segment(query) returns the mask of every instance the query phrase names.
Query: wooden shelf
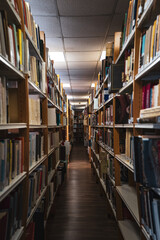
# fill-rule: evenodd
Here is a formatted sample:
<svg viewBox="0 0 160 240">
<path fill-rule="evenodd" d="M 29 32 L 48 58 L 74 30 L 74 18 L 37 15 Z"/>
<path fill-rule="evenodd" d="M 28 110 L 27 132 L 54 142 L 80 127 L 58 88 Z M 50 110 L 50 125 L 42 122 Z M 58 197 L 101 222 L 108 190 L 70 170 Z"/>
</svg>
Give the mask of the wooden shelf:
<svg viewBox="0 0 160 240">
<path fill-rule="evenodd" d="M 122 87 L 119 91 L 120 95 L 121 94 L 124 93 L 122 94 L 129 92 L 127 91 L 133 90 L 133 80 L 131 80 L 127 82 L 125 86 Z"/>
<path fill-rule="evenodd" d="M 39 61 L 43 62 L 43 60 L 40 54 L 39 48 L 38 50 L 33 40 L 32 39 L 32 38 L 29 33 L 27 28 L 25 25 L 25 30 L 26 36 L 29 41 L 29 47 L 30 53 L 31 55 L 36 57 Z"/>
<path fill-rule="evenodd" d="M 132 164 L 129 162 L 132 161 L 132 160 L 128 158 L 125 154 L 117 154 L 116 156 L 115 154 L 115 158 L 127 168 L 132 172 L 134 172 L 134 168 Z"/>
<path fill-rule="evenodd" d="M 116 189 L 119 195 L 122 199 L 125 204 L 130 212 L 134 218 L 137 224 L 140 226 L 140 222 L 139 218 L 138 207 L 137 194 L 135 188 L 132 187 L 126 184 L 125 185 L 119 186 L 116 187 Z"/>
<path fill-rule="evenodd" d="M 65 126 L 63 125 L 58 125 L 60 126 L 54 125 L 49 125 L 48 127 L 49 129 L 56 128 L 63 128 Z"/>
<path fill-rule="evenodd" d="M 135 80 L 147 80 L 147 78 L 145 78 L 148 74 L 151 79 L 150 75 L 154 75 L 154 72 L 152 71 L 156 71 L 154 70 L 159 69 L 160 61 L 160 53 L 159 51 L 159 55 L 155 56 L 155 58 L 149 63 L 144 66 L 140 69 L 139 70 L 138 74 L 135 76 Z"/>
<path fill-rule="evenodd" d="M 0 124 L 0 130 L 4 130 L 15 129 L 22 129 L 27 128 L 27 124 L 25 123 L 9 123 L 7 124 Z"/>
<path fill-rule="evenodd" d="M 9 185 L 5 187 L 1 192 L 0 190 L 0 202 L 11 192 L 26 178 L 27 173 L 25 172 L 24 172 L 20 174 L 13 179 Z"/>
<path fill-rule="evenodd" d="M 19 27 L 21 27 L 21 19 L 14 7 L 9 0 L 2 0 L 1 3 L 1 9 L 6 10 L 7 10 L 8 23 L 10 24 L 13 23 Z"/>
<path fill-rule="evenodd" d="M 51 148 L 48 152 L 48 156 L 52 154 L 56 149 L 54 146 L 53 148 Z"/>
<path fill-rule="evenodd" d="M 49 107 L 54 107 L 60 111 L 61 113 L 62 111 L 62 109 L 54 103 L 51 99 L 47 98 L 48 99 Z"/>
<path fill-rule="evenodd" d="M 146 129 L 160 129 L 160 124 L 156 124 L 152 123 L 154 124 L 150 123 L 136 123 L 135 126 L 135 128 Z"/>
<path fill-rule="evenodd" d="M 143 224 L 141 227 L 143 235 L 145 236 L 146 240 L 151 240 L 150 236 L 147 232 L 145 228 L 144 229 Z"/>
<path fill-rule="evenodd" d="M 99 94 L 102 90 L 105 83 L 108 79 L 108 75 L 107 75 L 104 80 L 101 86 L 95 95 L 94 98 L 97 98 Z"/>
<path fill-rule="evenodd" d="M 138 230 L 134 223 L 130 220 L 124 220 L 122 221 L 118 221 L 118 224 L 121 232 L 124 239 L 125 240 L 129 240 L 127 239 L 134 240 L 138 240 L 142 239 L 140 237 L 140 228 L 138 232 Z"/>
<path fill-rule="evenodd" d="M 31 211 L 30 216 L 28 217 L 26 225 L 27 225 L 27 227 L 30 222 L 33 216 L 41 201 L 46 191 L 47 187 L 45 187 L 42 192 L 38 199 L 37 199 L 36 203 L 34 207 Z"/>
<path fill-rule="evenodd" d="M 48 185 L 50 183 L 52 179 L 56 172 L 54 168 L 49 174 L 48 177 Z"/>
<path fill-rule="evenodd" d="M 11 240 L 20 240 L 24 232 L 24 227 L 20 227 L 22 228 L 17 229 L 13 236 L 12 235 Z"/>
<path fill-rule="evenodd" d="M 96 110 L 93 111 L 93 113 L 95 113 L 102 109 L 103 107 L 111 103 L 112 100 L 113 102 L 113 96 L 111 97 L 103 104 Z"/>
<path fill-rule="evenodd" d="M 100 147 L 101 147 L 111 155 L 114 157 L 114 153 L 112 149 L 105 144 L 99 141 L 96 143 L 98 143 Z"/>
<path fill-rule="evenodd" d="M 47 155 L 44 155 L 43 157 L 33 164 L 32 165 L 29 169 L 29 174 L 30 174 L 39 166 L 47 159 Z"/>
<path fill-rule="evenodd" d="M 135 32 L 135 28 L 134 28 L 126 40 L 121 51 L 120 52 L 120 53 L 115 63 L 116 65 L 122 57 L 123 57 L 126 49 L 133 44 Z"/>
<path fill-rule="evenodd" d="M 17 69 L 13 64 L 12 66 L 12 63 L 7 60 L 1 53 L 0 55 L 0 75 L 6 76 L 5 77 L 9 80 L 24 80 L 25 78 L 24 74 Z"/>
<path fill-rule="evenodd" d="M 29 127 L 31 129 L 42 129 L 47 128 L 47 125 L 34 125 L 30 124 Z"/>
<path fill-rule="evenodd" d="M 146 2 L 146 6 L 144 11 L 141 16 L 137 24 L 137 28 L 140 28 L 144 25 L 149 14 L 152 9 L 152 8 L 154 1 L 155 0 L 147 0 Z"/>
<path fill-rule="evenodd" d="M 133 128 L 135 126 L 132 124 L 115 124 L 115 128 Z"/>
<path fill-rule="evenodd" d="M 62 95 L 62 94 L 59 89 L 57 85 L 56 84 L 55 82 L 54 85 L 56 88 L 56 89 L 58 92 L 63 101 L 65 101 L 63 96 Z"/>
<path fill-rule="evenodd" d="M 113 128 L 115 126 L 111 125 L 96 125 L 91 127 L 95 128 Z"/>
<path fill-rule="evenodd" d="M 35 83 L 31 82 L 33 81 L 28 80 L 29 86 L 29 94 L 32 95 L 38 95 L 42 98 L 46 98 L 45 92 L 44 94 L 41 89 L 37 86 L 36 87 Z"/>
</svg>

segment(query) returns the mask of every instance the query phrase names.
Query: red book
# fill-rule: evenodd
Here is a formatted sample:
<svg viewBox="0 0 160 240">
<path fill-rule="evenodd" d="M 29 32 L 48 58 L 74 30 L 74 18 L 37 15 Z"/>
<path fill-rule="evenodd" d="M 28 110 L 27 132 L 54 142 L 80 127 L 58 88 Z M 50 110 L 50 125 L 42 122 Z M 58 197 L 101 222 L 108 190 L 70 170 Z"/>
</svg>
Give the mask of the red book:
<svg viewBox="0 0 160 240">
<path fill-rule="evenodd" d="M 146 86 L 143 86 L 142 91 L 142 109 L 145 109 L 146 107 Z"/>
<path fill-rule="evenodd" d="M 150 106 L 150 95 L 151 83 L 148 83 L 146 86 L 146 108 L 149 108 Z"/>
</svg>

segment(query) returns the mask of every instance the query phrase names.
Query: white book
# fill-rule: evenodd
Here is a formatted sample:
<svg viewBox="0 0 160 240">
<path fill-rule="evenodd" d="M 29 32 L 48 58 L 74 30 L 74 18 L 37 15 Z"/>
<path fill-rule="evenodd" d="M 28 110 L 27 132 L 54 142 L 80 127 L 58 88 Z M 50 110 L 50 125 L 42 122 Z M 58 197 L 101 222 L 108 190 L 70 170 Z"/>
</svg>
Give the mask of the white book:
<svg viewBox="0 0 160 240">
<path fill-rule="evenodd" d="M 42 62 L 42 89 L 41 89 L 43 93 L 46 93 L 46 63 L 44 62 Z"/>
<path fill-rule="evenodd" d="M 48 126 L 57 125 L 56 118 L 56 108 L 48 108 Z"/>
<path fill-rule="evenodd" d="M 4 57 L 7 57 L 6 51 L 5 38 L 3 26 L 2 15 L 0 11 L 0 38 L 1 48 L 1 52 Z"/>
<path fill-rule="evenodd" d="M 8 29 L 9 40 L 10 50 L 10 59 L 11 63 L 15 66 L 15 59 L 14 46 L 13 37 L 12 30 L 9 26 Z"/>
</svg>

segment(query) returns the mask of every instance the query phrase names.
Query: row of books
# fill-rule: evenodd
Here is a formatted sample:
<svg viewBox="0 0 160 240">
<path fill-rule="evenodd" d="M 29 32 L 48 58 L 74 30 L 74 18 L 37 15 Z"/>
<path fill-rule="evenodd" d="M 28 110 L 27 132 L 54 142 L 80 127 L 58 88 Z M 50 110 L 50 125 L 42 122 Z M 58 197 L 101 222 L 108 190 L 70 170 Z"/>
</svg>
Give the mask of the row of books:
<svg viewBox="0 0 160 240">
<path fill-rule="evenodd" d="M 135 181 L 141 184 L 146 187 L 155 188 L 160 188 L 160 173 L 159 175 L 160 169 L 160 147 L 159 149 L 160 143 L 160 136 L 156 135 L 144 135 L 142 136 L 134 137 L 134 155 L 133 153 L 134 160 L 134 177 Z"/>
<path fill-rule="evenodd" d="M 30 167 L 40 159 L 43 157 L 44 153 L 44 136 L 39 132 L 30 132 L 29 135 L 29 165 Z"/>
<path fill-rule="evenodd" d="M 33 173 L 29 175 L 29 187 L 28 204 L 28 217 L 30 214 L 32 209 L 35 205 L 38 198 L 41 194 L 45 186 L 46 170 L 46 169 L 45 165 L 42 165 L 38 167 Z"/>
<path fill-rule="evenodd" d="M 27 28 L 29 33 L 32 38 L 33 42 L 34 42 L 37 49 L 39 49 L 40 52 L 42 57 L 43 57 L 43 41 L 44 40 L 40 39 L 40 31 L 39 27 L 35 22 L 31 13 L 31 9 L 29 3 L 24 0 L 22 0 L 23 15 L 24 19 L 24 23 Z"/>
<path fill-rule="evenodd" d="M 24 138 L 22 137 L 18 137 L 14 138 L 6 139 L 1 139 L 0 142 L 0 190 L 2 190 L 8 185 L 9 185 L 12 180 L 21 173 L 23 172 L 24 168 Z"/>
<path fill-rule="evenodd" d="M 147 64 L 151 62 L 158 54 L 159 56 L 160 48 L 160 15 L 158 15 L 156 20 L 155 20 L 153 25 L 151 25 L 148 29 L 143 31 L 141 34 L 140 46 L 139 55 L 139 71 Z"/>
<path fill-rule="evenodd" d="M 128 13 L 125 14 L 124 25 L 123 23 L 122 32 L 122 40 L 121 38 L 122 43 L 122 47 L 132 31 L 135 28 L 136 22 L 137 6 L 138 0 L 130 0 L 129 4 Z"/>
<path fill-rule="evenodd" d="M 115 170 L 114 161 L 114 157 L 109 154 L 107 154 L 107 159 L 108 173 L 111 179 L 115 180 Z"/>
<path fill-rule="evenodd" d="M 151 239 L 157 240 L 160 239 L 160 197 L 153 191 L 147 188 L 141 186 L 140 189 L 140 200 L 141 216 L 141 220 L 142 224 L 146 230 L 149 235 Z"/>
<path fill-rule="evenodd" d="M 2 240 L 11 239 L 11 238 L 17 230 L 21 228 L 22 224 L 23 206 L 23 194 L 24 192 L 22 184 L 21 184 L 10 194 L 2 201 L 0 203 L 0 235 Z"/>
<path fill-rule="evenodd" d="M 29 124 L 34 125 L 41 125 L 42 121 L 42 116 L 41 118 L 42 114 L 41 107 L 41 102 L 39 97 L 35 95 L 30 95 L 29 98 Z"/>
<path fill-rule="evenodd" d="M 125 60 L 124 73 L 124 77 L 122 74 L 122 81 L 123 83 L 133 80 L 133 76 L 134 64 L 134 49 L 132 48 L 133 49 L 129 49 L 125 51 Z"/>
<path fill-rule="evenodd" d="M 31 56 L 30 57 L 30 81 L 32 82 L 42 90 L 42 92 L 46 93 L 46 66 L 45 62 L 42 62 L 42 63 L 37 59 L 35 58 L 37 57 Z"/>
<path fill-rule="evenodd" d="M 148 5 L 150 2 L 150 0 L 141 0 L 139 3 L 137 13 L 137 21 L 139 21 L 143 13 L 146 9 Z"/>
<path fill-rule="evenodd" d="M 10 0 L 10 1 L 12 5 L 16 11 L 19 16 L 19 8 L 17 0 Z"/>
<path fill-rule="evenodd" d="M 142 109 L 150 108 L 155 107 L 157 107 L 159 104 L 158 99 L 159 101 L 159 84 L 153 84 L 149 83 L 145 85 L 142 88 Z"/>
<path fill-rule="evenodd" d="M 7 99 L 6 84 L 7 84 L 6 79 L 5 77 L 0 77 L 0 124 L 5 124 L 7 121 Z"/>
<path fill-rule="evenodd" d="M 125 154 L 127 158 L 131 165 L 132 164 L 133 166 L 133 161 L 134 147 L 134 143 L 133 132 L 131 130 L 127 129 L 126 130 L 125 145 Z"/>
<path fill-rule="evenodd" d="M 56 132 L 49 132 L 48 135 L 48 151 L 49 151 L 54 147 L 55 148 L 59 146 L 59 132 L 58 131 Z"/>
<path fill-rule="evenodd" d="M 28 40 L 24 39 L 23 33 L 21 29 L 16 27 L 16 24 L 8 25 L 7 15 L 6 11 L 0 11 L 0 30 L 1 28 L 0 35 L 0 53 L 14 65 L 18 70 L 23 71 L 27 71 L 26 67 L 27 67 L 29 59 L 27 59 L 28 53 Z"/>
<path fill-rule="evenodd" d="M 106 109 L 106 115 L 104 121 L 107 126 L 108 124 L 111 125 L 113 124 L 113 105 L 111 105 L 107 108 Z"/>
</svg>

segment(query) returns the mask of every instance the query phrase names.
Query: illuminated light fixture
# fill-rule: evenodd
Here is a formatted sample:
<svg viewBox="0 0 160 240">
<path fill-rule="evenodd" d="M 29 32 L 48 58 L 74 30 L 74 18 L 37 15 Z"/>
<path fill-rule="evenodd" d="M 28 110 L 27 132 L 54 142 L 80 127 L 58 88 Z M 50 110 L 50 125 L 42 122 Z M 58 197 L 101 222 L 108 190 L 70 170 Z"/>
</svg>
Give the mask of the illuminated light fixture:
<svg viewBox="0 0 160 240">
<path fill-rule="evenodd" d="M 100 61 L 101 61 L 106 58 L 106 51 L 102 51 L 101 58 L 100 56 Z"/>
<path fill-rule="evenodd" d="M 76 106 L 86 105 L 87 102 L 70 102 L 71 105 L 78 105 Z"/>
<path fill-rule="evenodd" d="M 49 57 L 50 55 L 51 60 L 54 60 L 54 62 L 65 62 L 65 60 L 63 52 L 49 52 Z"/>
<path fill-rule="evenodd" d="M 91 88 L 94 88 L 95 87 L 95 83 L 92 83 L 91 86 Z"/>
<path fill-rule="evenodd" d="M 88 94 L 87 96 L 77 96 L 71 95 L 67 95 L 67 98 L 70 99 L 89 99 L 89 98 Z"/>
<path fill-rule="evenodd" d="M 70 84 L 68 83 L 64 83 L 63 86 L 65 88 L 70 88 Z"/>
</svg>

